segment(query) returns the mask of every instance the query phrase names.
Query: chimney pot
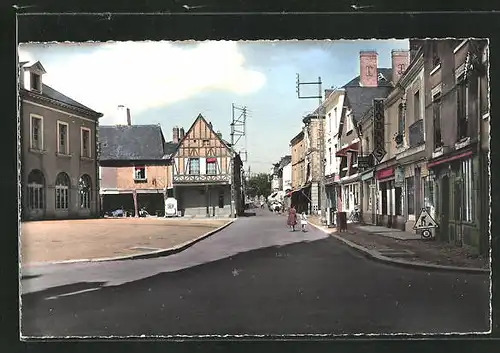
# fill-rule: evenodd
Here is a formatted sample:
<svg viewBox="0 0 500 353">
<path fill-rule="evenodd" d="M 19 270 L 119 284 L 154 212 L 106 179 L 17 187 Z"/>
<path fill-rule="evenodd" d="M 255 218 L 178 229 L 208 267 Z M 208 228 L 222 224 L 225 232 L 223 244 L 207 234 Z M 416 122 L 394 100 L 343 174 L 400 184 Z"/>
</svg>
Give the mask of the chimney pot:
<svg viewBox="0 0 500 353">
<path fill-rule="evenodd" d="M 185 135 L 185 131 L 183 127 L 180 128 L 179 140 L 182 140 L 183 139 Z"/>
<path fill-rule="evenodd" d="M 378 53 L 375 51 L 360 51 L 360 85 L 363 87 L 378 87 Z"/>
</svg>

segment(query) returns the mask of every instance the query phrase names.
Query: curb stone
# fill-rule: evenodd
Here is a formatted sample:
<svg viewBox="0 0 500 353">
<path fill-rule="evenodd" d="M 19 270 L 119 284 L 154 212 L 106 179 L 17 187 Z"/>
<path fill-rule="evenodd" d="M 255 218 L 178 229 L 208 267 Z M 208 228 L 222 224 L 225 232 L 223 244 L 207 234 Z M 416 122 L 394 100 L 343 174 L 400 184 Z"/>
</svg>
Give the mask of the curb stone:
<svg viewBox="0 0 500 353">
<path fill-rule="evenodd" d="M 23 267 L 34 267 L 43 265 L 66 264 L 90 262 L 103 262 L 118 261 L 142 259 L 147 259 L 167 256 L 181 252 L 212 235 L 222 230 L 235 222 L 238 218 L 234 218 L 227 223 L 196 238 L 185 242 L 170 248 L 162 249 L 144 253 L 123 256 L 102 258 L 69 260 L 48 262 L 42 262 L 24 265 Z"/>
<path fill-rule="evenodd" d="M 476 268 L 464 267 L 430 264 L 419 262 L 414 262 L 390 258 L 382 255 L 376 251 L 368 249 L 362 246 L 348 240 L 340 236 L 330 232 L 308 221 L 309 224 L 342 242 L 350 247 L 355 249 L 367 257 L 380 262 L 390 263 L 404 267 L 427 269 L 458 272 L 466 272 L 472 274 L 483 274 L 490 273 L 490 269 Z"/>
</svg>

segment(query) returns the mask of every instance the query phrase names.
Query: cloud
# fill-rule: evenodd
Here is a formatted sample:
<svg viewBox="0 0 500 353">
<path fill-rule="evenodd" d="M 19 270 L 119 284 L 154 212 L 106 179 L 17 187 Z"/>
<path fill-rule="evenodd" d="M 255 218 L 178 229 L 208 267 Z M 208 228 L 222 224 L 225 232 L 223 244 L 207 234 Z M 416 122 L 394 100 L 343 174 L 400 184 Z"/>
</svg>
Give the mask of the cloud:
<svg viewBox="0 0 500 353">
<path fill-rule="evenodd" d="M 264 86 L 266 79 L 265 74 L 245 67 L 245 58 L 241 53 L 236 42 L 163 42 L 127 42 L 84 44 L 22 44 L 19 50 L 20 61 L 27 60 L 40 60 L 48 72 L 44 77 L 45 83 L 87 106 L 103 113 L 102 123 L 113 123 L 117 106 L 121 104 L 130 107 L 132 114 L 186 100 L 202 92 L 219 90 L 244 95 L 252 93 Z"/>
</svg>

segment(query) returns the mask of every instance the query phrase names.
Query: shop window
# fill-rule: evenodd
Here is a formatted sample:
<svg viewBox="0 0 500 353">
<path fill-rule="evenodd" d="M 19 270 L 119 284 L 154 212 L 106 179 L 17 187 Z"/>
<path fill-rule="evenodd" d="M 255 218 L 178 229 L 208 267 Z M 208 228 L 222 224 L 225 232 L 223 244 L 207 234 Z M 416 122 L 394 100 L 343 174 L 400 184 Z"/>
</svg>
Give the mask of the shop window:
<svg viewBox="0 0 500 353">
<path fill-rule="evenodd" d="M 410 215 L 415 215 L 415 193 L 414 186 L 415 188 L 414 181 L 414 176 L 406 178 L 406 193 L 407 197 L 408 213 Z"/>
<path fill-rule="evenodd" d="M 473 180 L 472 161 L 473 160 L 469 159 L 461 162 L 461 168 L 462 178 L 463 182 L 462 185 L 462 189 L 464 193 L 463 205 L 462 210 L 462 220 L 466 222 L 473 222 L 473 198 L 475 193 L 473 190 Z"/>
<path fill-rule="evenodd" d="M 424 178 L 424 206 L 427 210 L 429 212 L 432 214 L 432 209 L 435 207 L 434 202 L 434 184 L 433 180 L 429 177 Z"/>
<path fill-rule="evenodd" d="M 395 215 L 401 216 L 402 214 L 403 216 L 402 207 L 402 188 L 400 187 L 395 187 Z"/>
<path fill-rule="evenodd" d="M 380 184 L 381 198 L 381 214 L 383 215 L 387 215 L 387 207 L 388 203 L 387 194 L 387 184 L 388 183 L 384 182 Z"/>
</svg>

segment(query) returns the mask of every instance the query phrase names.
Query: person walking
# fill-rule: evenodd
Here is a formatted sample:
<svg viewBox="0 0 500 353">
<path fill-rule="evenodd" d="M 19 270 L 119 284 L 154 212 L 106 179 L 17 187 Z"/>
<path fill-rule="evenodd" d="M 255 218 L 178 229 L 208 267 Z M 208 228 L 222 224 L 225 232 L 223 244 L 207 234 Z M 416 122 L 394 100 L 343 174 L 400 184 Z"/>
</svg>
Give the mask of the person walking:
<svg viewBox="0 0 500 353">
<path fill-rule="evenodd" d="M 307 220 L 307 214 L 306 216 L 305 212 L 302 212 L 300 216 L 301 230 L 304 232 L 306 232 L 306 227 L 308 223 Z"/>
<path fill-rule="evenodd" d="M 292 231 L 295 231 L 295 227 L 297 223 L 297 214 L 294 206 L 292 205 L 288 211 L 287 225 L 291 228 Z"/>
</svg>

